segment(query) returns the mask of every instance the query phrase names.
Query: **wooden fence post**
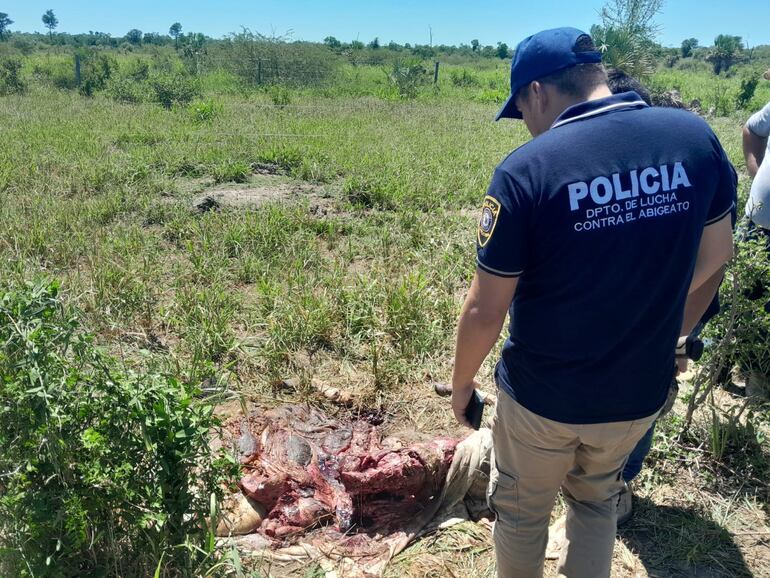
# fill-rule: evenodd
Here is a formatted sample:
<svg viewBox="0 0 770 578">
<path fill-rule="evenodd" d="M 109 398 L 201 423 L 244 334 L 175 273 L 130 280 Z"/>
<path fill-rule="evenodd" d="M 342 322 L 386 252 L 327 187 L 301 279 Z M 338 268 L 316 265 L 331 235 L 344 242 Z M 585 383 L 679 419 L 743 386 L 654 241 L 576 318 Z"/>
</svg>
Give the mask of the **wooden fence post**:
<svg viewBox="0 0 770 578">
<path fill-rule="evenodd" d="M 80 54 L 75 54 L 74 59 L 74 63 L 75 83 L 78 88 L 81 84 L 81 59 Z"/>
<path fill-rule="evenodd" d="M 258 80 L 257 84 L 260 85 L 262 84 L 262 59 L 258 59 L 257 74 L 258 72 Z"/>
<path fill-rule="evenodd" d="M 439 74 L 439 61 L 435 61 L 434 74 L 434 78 L 433 83 L 435 86 L 438 82 Z"/>
</svg>

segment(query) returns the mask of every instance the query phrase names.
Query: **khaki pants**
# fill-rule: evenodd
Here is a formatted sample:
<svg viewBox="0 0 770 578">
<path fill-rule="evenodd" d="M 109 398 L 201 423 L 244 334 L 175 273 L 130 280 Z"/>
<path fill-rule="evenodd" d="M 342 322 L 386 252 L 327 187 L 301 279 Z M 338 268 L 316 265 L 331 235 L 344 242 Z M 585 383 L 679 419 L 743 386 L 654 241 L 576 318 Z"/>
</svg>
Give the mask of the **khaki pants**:
<svg viewBox="0 0 770 578">
<path fill-rule="evenodd" d="M 561 489 L 569 507 L 566 522 L 566 540 L 559 564 L 559 575 L 571 578 L 609 578 L 617 523 L 616 500 L 622 486 L 621 471 L 631 451 L 649 428 L 657 414 L 635 421 L 583 425 L 565 424 L 544 418 L 526 409 L 500 390 L 493 427 L 493 461 L 488 493 L 489 507 L 497 515 L 493 532 L 499 578 L 538 578 L 542 576 L 550 515 L 557 493 Z"/>
</svg>

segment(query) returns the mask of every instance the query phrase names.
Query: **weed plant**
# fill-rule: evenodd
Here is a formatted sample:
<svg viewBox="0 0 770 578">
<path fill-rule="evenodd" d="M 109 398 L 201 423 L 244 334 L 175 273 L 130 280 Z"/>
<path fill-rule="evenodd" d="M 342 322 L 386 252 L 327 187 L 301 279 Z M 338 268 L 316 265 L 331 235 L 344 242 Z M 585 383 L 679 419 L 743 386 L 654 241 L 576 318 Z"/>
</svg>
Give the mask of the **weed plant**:
<svg viewBox="0 0 770 578">
<path fill-rule="evenodd" d="M 194 400 L 200 391 L 164 373 L 127 371 L 94 346 L 93 338 L 83 331 L 71 309 L 63 305 L 57 283 L 5 287 L 0 292 L 0 376 L 0 443 L 4 449 L 0 461 L 0 534 L 3 538 L 0 566 L 6 576 L 32 576 L 143 575 L 196 574 L 213 556 L 212 504 L 218 504 L 223 486 L 235 473 L 235 463 L 224 455 L 209 450 L 209 433 L 217 424 L 211 404 Z"/>
</svg>

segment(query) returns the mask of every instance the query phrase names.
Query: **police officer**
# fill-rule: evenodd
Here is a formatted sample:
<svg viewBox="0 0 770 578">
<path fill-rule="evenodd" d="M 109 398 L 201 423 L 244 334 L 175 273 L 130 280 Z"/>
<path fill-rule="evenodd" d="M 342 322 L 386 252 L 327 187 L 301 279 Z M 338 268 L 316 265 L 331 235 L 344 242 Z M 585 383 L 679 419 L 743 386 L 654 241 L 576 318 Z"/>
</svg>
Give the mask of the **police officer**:
<svg viewBox="0 0 770 578">
<path fill-rule="evenodd" d="M 566 540 L 558 568 L 562 576 L 595 578 L 609 576 L 616 525 L 616 504 L 622 466 L 632 449 L 649 428 L 664 403 L 672 377 L 678 336 L 701 316 L 685 318 L 687 296 L 719 272 L 732 255 L 730 215 L 735 183 L 727 156 L 706 122 L 685 111 L 649 107 L 633 92 L 611 95 L 599 53 L 588 35 L 571 27 L 538 32 L 518 45 L 511 67 L 511 95 L 497 117 L 522 118 L 535 139 L 512 152 L 496 169 L 483 204 L 477 235 L 477 269 L 459 320 L 453 380 L 452 407 L 457 420 L 466 425 L 465 411 L 474 390 L 476 373 L 499 336 L 506 313 L 511 312 L 510 332 L 495 371 L 500 392 L 493 429 L 494 451 L 488 498 L 496 517 L 494 537 L 499 576 L 521 578 L 541 576 L 550 512 L 560 486 L 568 504 Z"/>
</svg>

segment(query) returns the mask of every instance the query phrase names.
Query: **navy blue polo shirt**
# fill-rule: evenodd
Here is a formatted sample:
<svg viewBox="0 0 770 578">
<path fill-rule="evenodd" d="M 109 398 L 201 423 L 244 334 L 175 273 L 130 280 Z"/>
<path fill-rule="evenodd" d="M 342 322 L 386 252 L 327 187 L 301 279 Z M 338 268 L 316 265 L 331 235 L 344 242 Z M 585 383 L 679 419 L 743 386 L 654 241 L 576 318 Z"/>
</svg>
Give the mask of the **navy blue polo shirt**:
<svg viewBox="0 0 770 578">
<path fill-rule="evenodd" d="M 736 174 L 715 134 L 702 118 L 683 110 L 647 106 L 634 92 L 627 92 L 569 107 L 554 123 L 550 130 L 512 152 L 497 168 L 484 201 L 477 234 L 478 268 L 495 276 L 520 278 L 510 309 L 510 332 L 495 374 L 500 387 L 529 410 L 555 421 L 580 424 L 633 420 L 651 415 L 663 405 L 674 370 L 674 354 L 703 228 L 728 216 L 735 202 Z"/>
</svg>

